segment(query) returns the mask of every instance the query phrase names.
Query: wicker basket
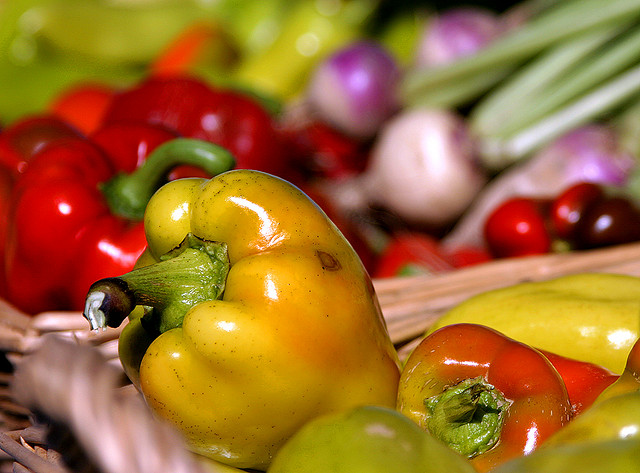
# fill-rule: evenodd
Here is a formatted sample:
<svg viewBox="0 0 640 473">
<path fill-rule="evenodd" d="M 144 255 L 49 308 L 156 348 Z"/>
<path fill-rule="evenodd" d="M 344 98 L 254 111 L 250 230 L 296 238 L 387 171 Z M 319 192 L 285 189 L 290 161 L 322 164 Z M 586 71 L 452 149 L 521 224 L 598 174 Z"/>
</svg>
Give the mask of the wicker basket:
<svg viewBox="0 0 640 473">
<path fill-rule="evenodd" d="M 121 330 L 113 328 L 103 332 L 91 332 L 85 319 L 78 312 L 49 312 L 30 317 L 0 300 L 0 347 L 16 370 L 0 377 L 1 400 L 0 409 L 0 450 L 4 452 L 0 472 L 63 473 L 67 472 L 135 473 L 168 471 L 211 472 L 211 466 L 205 466 L 187 451 L 177 433 L 152 417 L 139 394 L 125 378 L 117 358 L 117 338 Z M 391 337 L 402 359 L 410 352 L 426 329 L 449 308 L 478 293 L 524 281 L 536 281 L 581 272 L 605 272 L 640 276 L 640 242 L 606 249 L 494 261 L 444 274 L 373 280 Z"/>
</svg>

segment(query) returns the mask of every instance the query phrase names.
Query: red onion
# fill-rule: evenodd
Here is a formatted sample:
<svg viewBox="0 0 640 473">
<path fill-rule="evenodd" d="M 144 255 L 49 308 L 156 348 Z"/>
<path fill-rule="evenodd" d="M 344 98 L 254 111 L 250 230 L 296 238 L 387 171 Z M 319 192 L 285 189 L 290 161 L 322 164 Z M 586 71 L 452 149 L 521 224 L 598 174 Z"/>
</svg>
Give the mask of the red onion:
<svg viewBox="0 0 640 473">
<path fill-rule="evenodd" d="M 416 55 L 416 65 L 420 67 L 430 67 L 448 64 L 463 57 L 472 55 L 485 47 L 505 32 L 505 26 L 502 22 L 499 15 L 487 9 L 479 7 L 468 6 L 452 8 L 434 16 L 432 20 L 426 24 Z"/>
<path fill-rule="evenodd" d="M 400 77 L 400 71 L 396 60 L 384 47 L 374 41 L 362 41 L 350 45 L 338 51 L 319 64 L 311 78 L 308 93 L 308 100 L 312 108 L 323 120 L 344 132 L 357 137 L 369 138 L 375 134 L 382 123 L 397 110 L 396 85 Z"/>
</svg>

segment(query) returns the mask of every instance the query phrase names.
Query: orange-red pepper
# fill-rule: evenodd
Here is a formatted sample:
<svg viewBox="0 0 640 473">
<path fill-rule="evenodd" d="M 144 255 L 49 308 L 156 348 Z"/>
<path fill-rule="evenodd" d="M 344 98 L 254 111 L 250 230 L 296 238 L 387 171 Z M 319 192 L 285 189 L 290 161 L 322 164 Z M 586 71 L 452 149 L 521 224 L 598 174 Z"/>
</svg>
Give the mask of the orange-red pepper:
<svg viewBox="0 0 640 473">
<path fill-rule="evenodd" d="M 606 368 L 596 364 L 573 359 L 552 353 L 547 351 L 541 350 L 541 351 L 553 365 L 561 376 L 565 384 L 571 402 L 574 415 L 580 414 L 591 406 L 599 395 L 609 386 L 617 380 L 619 376 Z"/>
<path fill-rule="evenodd" d="M 512 458 L 531 453 L 547 438 L 571 420 L 572 408 L 564 382 L 549 360 L 536 349 L 512 339 L 493 329 L 478 324 L 454 324 L 443 327 L 424 338 L 408 358 L 399 382 L 398 409 L 434 435 L 468 458 L 479 472 L 485 472 Z"/>
</svg>

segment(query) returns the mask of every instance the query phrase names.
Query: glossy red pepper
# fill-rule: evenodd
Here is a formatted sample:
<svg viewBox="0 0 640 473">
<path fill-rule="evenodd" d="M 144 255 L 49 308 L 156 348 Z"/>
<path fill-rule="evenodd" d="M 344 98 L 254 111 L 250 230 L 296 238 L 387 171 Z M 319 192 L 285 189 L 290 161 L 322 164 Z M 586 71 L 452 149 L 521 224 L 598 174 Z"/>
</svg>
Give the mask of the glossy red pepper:
<svg viewBox="0 0 640 473">
<path fill-rule="evenodd" d="M 143 164 L 147 157 L 156 147 L 165 142 L 178 137 L 178 134 L 163 127 L 145 123 L 118 123 L 100 127 L 89 136 L 91 140 L 101 148 L 109 157 L 117 169 L 124 172 L 131 172 Z"/>
<path fill-rule="evenodd" d="M 105 114 L 104 125 L 122 122 L 149 123 L 162 126 L 176 132 L 184 137 L 195 138 L 212 142 L 229 150 L 236 158 L 238 168 L 258 170 L 282 176 L 288 164 L 283 157 L 282 143 L 273 118 L 264 106 L 248 94 L 235 90 L 215 88 L 198 79 L 182 76 L 150 77 L 132 88 L 123 91 L 115 96 Z"/>
<path fill-rule="evenodd" d="M 540 350 L 553 365 L 561 376 L 565 384 L 572 405 L 573 415 L 579 414 L 590 407 L 601 393 L 609 386 L 617 380 L 619 376 L 606 368 L 598 365 L 569 358 L 546 351 Z"/>
<path fill-rule="evenodd" d="M 6 246 L 7 230 L 7 226 L 10 208 L 10 197 L 14 179 L 8 169 L 0 165 L 0 269 L 4 267 L 4 251 Z M 0 270 L 0 297 L 6 297 L 6 277 L 5 272 Z"/>
<path fill-rule="evenodd" d="M 571 421 L 572 409 L 564 382 L 549 360 L 538 351 L 485 326 L 473 324 L 453 324 L 441 328 L 425 337 L 410 355 L 403 369 L 399 385 L 398 409 L 428 431 L 468 458 L 479 472 L 486 472 L 510 459 L 531 453 L 551 435 Z"/>
<path fill-rule="evenodd" d="M 96 130 L 101 126 L 104 115 L 109 105 L 111 100 L 116 93 L 116 89 L 109 85 L 95 82 L 81 82 L 73 85 L 65 89 L 58 94 L 49 105 L 49 109 L 52 114 L 69 123 L 85 134 L 90 134 Z"/>
<path fill-rule="evenodd" d="M 60 118 L 49 115 L 35 115 L 22 118 L 3 129 L 0 135 L 0 165 L 8 168 L 15 177 L 25 171 L 32 156 L 45 145 L 60 138 L 75 137 L 82 136 L 81 132 L 76 128 Z"/>
<path fill-rule="evenodd" d="M 208 142 L 180 138 L 169 141 L 157 147 L 134 173 L 123 173 L 102 149 L 87 138 L 72 137 L 53 141 L 32 156 L 26 170 L 16 182 L 12 192 L 6 258 L 8 300 L 27 313 L 36 313 L 47 310 L 79 310 L 83 308 L 87 290 L 95 280 L 128 272 L 146 247 L 142 218 L 147 201 L 164 181 L 169 170 L 179 163 L 198 164 L 214 174 L 231 168 L 234 160 L 227 151 Z"/>
</svg>

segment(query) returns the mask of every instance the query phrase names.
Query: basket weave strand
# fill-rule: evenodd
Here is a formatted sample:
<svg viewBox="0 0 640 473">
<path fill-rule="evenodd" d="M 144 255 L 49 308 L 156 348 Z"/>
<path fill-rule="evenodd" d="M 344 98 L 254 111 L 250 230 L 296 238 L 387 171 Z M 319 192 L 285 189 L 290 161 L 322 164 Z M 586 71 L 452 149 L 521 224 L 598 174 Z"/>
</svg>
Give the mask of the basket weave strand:
<svg viewBox="0 0 640 473">
<path fill-rule="evenodd" d="M 396 344 L 403 344 L 420 336 L 445 312 L 468 298 L 483 292 L 527 281 L 539 281 L 576 273 L 589 272 L 615 273 L 636 276 L 640 276 L 640 242 L 601 249 L 578 252 L 553 254 L 498 260 L 445 273 L 438 274 L 374 280 L 374 284 L 392 341 Z"/>
<path fill-rule="evenodd" d="M 146 407 L 140 395 L 127 384 L 124 388 L 122 372 L 112 367 L 95 347 L 71 342 L 56 335 L 48 335 L 34 352 L 24 357 L 17 365 L 12 386 L 15 399 L 33 412 L 41 413 L 46 418 L 67 426 L 89 459 L 104 473 L 156 473 L 160 472 L 185 473 L 206 473 L 204 469 L 187 450 L 181 436 L 167 424 L 157 421 Z"/>
</svg>

